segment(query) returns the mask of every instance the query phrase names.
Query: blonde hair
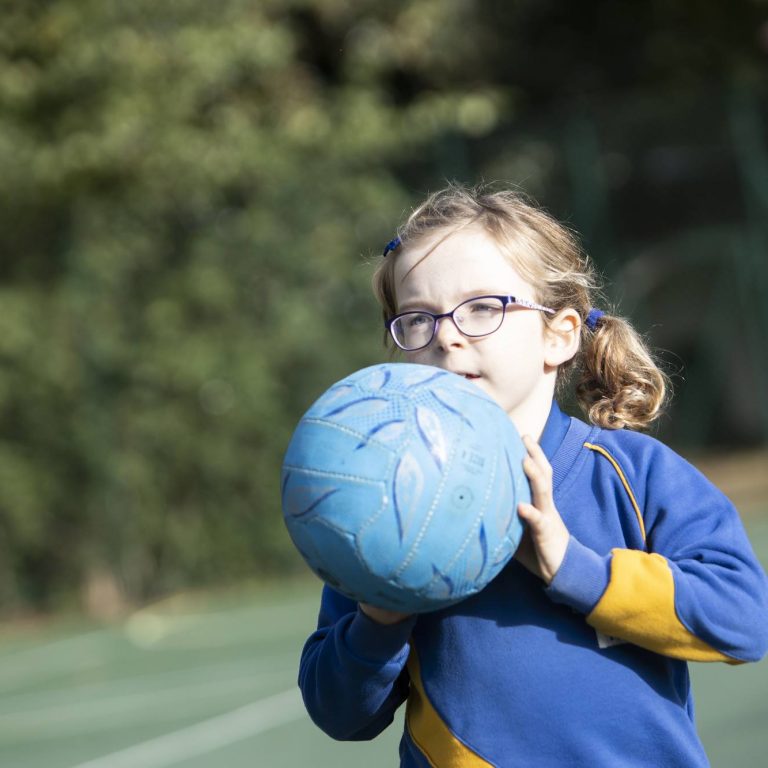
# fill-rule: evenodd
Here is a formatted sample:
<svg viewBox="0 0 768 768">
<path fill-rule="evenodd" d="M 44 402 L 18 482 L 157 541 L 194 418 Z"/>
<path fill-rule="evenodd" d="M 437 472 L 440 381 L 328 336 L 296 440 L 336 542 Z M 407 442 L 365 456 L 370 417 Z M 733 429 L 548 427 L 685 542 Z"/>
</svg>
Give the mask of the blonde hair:
<svg viewBox="0 0 768 768">
<path fill-rule="evenodd" d="M 445 237 L 467 226 L 481 226 L 494 240 L 523 278 L 535 287 L 536 295 L 530 298 L 557 311 L 570 307 L 577 311 L 582 321 L 579 353 L 558 369 L 557 392 L 563 396 L 575 378 L 575 395 L 581 408 L 592 423 L 605 428 L 644 429 L 662 413 L 668 392 L 668 379 L 656 362 L 645 341 L 627 320 L 607 311 L 593 330 L 587 326 L 586 319 L 592 307 L 605 306 L 598 275 L 591 261 L 583 252 L 574 234 L 544 211 L 513 190 L 471 189 L 455 184 L 433 194 L 412 213 L 398 232 L 402 244 L 380 260 L 373 276 L 373 287 L 386 319 L 397 313 L 394 265 L 401 252 L 441 233 Z M 549 317 L 542 313 L 543 322 L 549 323 Z"/>
</svg>

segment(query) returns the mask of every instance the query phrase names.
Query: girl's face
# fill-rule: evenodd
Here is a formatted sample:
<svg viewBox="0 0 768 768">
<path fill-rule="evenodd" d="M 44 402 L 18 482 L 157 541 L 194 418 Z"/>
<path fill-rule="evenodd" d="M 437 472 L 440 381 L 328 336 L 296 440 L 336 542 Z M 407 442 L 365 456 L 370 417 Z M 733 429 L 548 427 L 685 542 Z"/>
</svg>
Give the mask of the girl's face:
<svg viewBox="0 0 768 768">
<path fill-rule="evenodd" d="M 465 376 L 495 399 L 507 413 L 521 434 L 530 434 L 538 440 L 548 416 L 554 391 L 557 366 L 563 359 L 552 351 L 559 341 L 556 335 L 547 330 L 538 311 L 514 306 L 508 306 L 500 328 L 491 335 L 471 339 L 460 333 L 449 317 L 441 319 L 434 338 L 424 349 L 405 353 L 409 362 L 431 365 Z M 424 310 L 437 314 L 450 311 L 466 299 L 483 295 L 510 295 L 532 301 L 536 300 L 533 287 L 521 277 L 488 234 L 481 227 L 468 227 L 452 234 L 440 243 L 440 232 L 432 239 L 399 255 L 394 270 L 397 311 Z"/>
</svg>

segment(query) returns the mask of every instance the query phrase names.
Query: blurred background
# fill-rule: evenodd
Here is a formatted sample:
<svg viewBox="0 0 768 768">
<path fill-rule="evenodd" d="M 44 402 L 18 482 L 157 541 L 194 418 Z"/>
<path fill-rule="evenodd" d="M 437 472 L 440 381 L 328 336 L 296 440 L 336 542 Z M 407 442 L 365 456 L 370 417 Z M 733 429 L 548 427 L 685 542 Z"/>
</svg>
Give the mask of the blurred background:
<svg viewBox="0 0 768 768">
<path fill-rule="evenodd" d="M 93 621 L 118 621 L 149 603 L 181 592 L 279 579 L 306 573 L 282 527 L 277 480 L 285 446 L 301 413 L 331 382 L 385 357 L 378 309 L 369 288 L 372 262 L 414 204 L 449 180 L 516 184 L 580 233 L 585 247 L 611 283 L 610 296 L 659 349 L 677 396 L 655 433 L 698 463 L 755 518 L 765 511 L 768 451 L 768 6 L 765 1 L 595 0 L 579 4 L 541 0 L 174 0 L 0 0 L 0 613 L 6 633 L 41 616 L 82 615 Z"/>
</svg>

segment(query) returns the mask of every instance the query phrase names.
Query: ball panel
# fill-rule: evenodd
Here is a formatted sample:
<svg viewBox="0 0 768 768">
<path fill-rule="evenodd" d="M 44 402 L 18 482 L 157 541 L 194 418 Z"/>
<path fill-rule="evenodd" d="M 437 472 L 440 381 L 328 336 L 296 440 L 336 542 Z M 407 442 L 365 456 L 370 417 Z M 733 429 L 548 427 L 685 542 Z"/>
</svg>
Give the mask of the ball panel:
<svg viewBox="0 0 768 768">
<path fill-rule="evenodd" d="M 285 468 L 297 468 L 312 470 L 336 477 L 341 481 L 347 477 L 351 483 L 364 480 L 379 481 L 386 477 L 390 467 L 394 465 L 397 456 L 392 450 L 376 442 L 371 443 L 359 432 L 346 428 L 342 425 L 310 418 L 302 420 L 301 429 L 296 431 L 288 447 L 284 463 Z"/>
<path fill-rule="evenodd" d="M 451 374 L 448 379 L 439 379 L 429 392 L 432 401 L 446 413 L 451 415 L 464 423 L 471 429 L 476 430 L 476 426 L 473 418 L 469 418 L 468 413 L 474 416 L 475 411 L 490 412 L 498 419 L 501 410 L 498 404 L 494 401 L 474 384 L 462 378 Z"/>
<path fill-rule="evenodd" d="M 429 505 L 435 488 L 441 483 L 442 478 L 426 447 L 419 441 L 412 441 L 398 461 L 389 484 L 386 509 L 382 515 L 360 526 L 357 542 L 360 554 L 366 561 L 373 572 L 385 578 L 393 578 L 401 564 L 411 550 L 421 534 L 423 526 L 428 525 L 429 518 L 424 509 Z"/>
<path fill-rule="evenodd" d="M 352 482 L 348 476 L 339 477 L 310 470 L 286 469 L 283 486 L 283 504 L 292 523 L 319 517 L 345 531 L 355 534 L 358 530 L 376 519 L 388 505 L 388 493 L 385 483 L 378 481 L 369 481 L 357 478 Z"/>
<path fill-rule="evenodd" d="M 449 443 L 442 424 L 437 414 L 434 410 L 421 406 L 415 406 L 415 419 L 419 437 L 427 448 L 439 471 L 443 470 L 449 459 Z"/>
<path fill-rule="evenodd" d="M 315 518 L 308 521 L 300 522 L 291 528 L 291 536 L 294 543 L 316 575 L 339 591 L 355 599 L 361 600 L 371 589 L 371 576 L 364 564 L 352 555 L 355 551 L 353 535 L 336 527 L 328 521 L 321 518 Z"/>
</svg>

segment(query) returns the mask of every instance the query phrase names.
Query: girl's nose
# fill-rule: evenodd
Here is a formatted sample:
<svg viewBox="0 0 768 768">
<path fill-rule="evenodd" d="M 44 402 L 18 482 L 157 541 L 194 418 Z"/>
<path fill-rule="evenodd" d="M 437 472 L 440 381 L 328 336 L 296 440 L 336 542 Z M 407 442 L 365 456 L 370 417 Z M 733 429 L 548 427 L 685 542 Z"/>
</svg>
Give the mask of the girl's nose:
<svg viewBox="0 0 768 768">
<path fill-rule="evenodd" d="M 436 328 L 434 343 L 438 348 L 444 350 L 462 346 L 466 343 L 466 338 L 458 329 L 451 317 L 444 317 L 439 320 Z"/>
</svg>

